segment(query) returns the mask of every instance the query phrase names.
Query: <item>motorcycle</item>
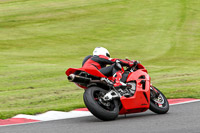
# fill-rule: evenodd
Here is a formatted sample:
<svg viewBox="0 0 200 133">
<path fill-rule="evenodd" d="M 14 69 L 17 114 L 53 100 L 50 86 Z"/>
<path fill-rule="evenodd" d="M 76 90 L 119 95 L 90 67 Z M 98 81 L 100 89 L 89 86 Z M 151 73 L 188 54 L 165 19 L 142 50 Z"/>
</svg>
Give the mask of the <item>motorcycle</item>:
<svg viewBox="0 0 200 133">
<path fill-rule="evenodd" d="M 66 72 L 69 81 L 74 83 L 85 90 L 83 97 L 84 98 L 84 102 L 89 111 L 96 117 L 104 121 L 115 120 L 118 116 L 118 115 L 134 113 L 143 112 L 149 109 L 154 112 L 158 114 L 164 114 L 168 112 L 169 108 L 169 104 L 166 98 L 162 92 L 158 89 L 155 86 L 151 85 L 151 79 L 145 67 L 141 63 L 137 62 L 133 67 L 122 68 L 123 73 L 121 81 L 128 84 L 125 89 L 115 89 L 113 86 L 112 77 L 107 77 L 101 73 L 98 69 L 92 66 L 91 67 L 73 68 L 69 68 Z"/>
</svg>

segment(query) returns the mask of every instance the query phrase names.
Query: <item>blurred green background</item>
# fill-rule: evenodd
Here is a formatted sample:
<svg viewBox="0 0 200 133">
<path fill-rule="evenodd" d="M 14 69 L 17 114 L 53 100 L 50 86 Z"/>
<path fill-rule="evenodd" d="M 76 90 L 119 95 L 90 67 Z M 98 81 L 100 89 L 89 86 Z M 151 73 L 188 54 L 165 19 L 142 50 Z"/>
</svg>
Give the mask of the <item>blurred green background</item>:
<svg viewBox="0 0 200 133">
<path fill-rule="evenodd" d="M 81 67 L 81 63 L 84 57 L 92 53 L 93 49 L 98 46 L 106 47 L 110 52 L 112 58 L 127 58 L 142 61 L 142 64 L 147 68 L 152 79 L 152 83 L 164 93 L 169 98 L 200 98 L 200 70 L 200 1 L 196 0 L 113 0 L 0 0 L 0 119 L 11 117 L 19 113 L 34 114 L 41 113 L 50 110 L 56 110 L 67 111 L 81 107 L 85 107 L 82 98 L 83 90 L 72 83 L 68 83 L 65 71 L 70 67 Z"/>
</svg>

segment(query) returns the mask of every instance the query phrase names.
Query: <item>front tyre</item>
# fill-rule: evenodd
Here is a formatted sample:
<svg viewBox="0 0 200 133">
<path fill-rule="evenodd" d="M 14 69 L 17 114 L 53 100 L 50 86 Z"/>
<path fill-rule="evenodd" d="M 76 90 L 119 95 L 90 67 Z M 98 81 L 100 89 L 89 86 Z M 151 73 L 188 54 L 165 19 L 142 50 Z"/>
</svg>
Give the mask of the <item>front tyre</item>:
<svg viewBox="0 0 200 133">
<path fill-rule="evenodd" d="M 150 107 L 149 109 L 154 112 L 160 114 L 164 114 L 168 112 L 169 108 L 169 104 L 166 98 L 163 93 L 156 88 L 157 87 L 151 86 L 151 91 L 150 95 L 151 93 L 150 102 Z"/>
<path fill-rule="evenodd" d="M 86 106 L 91 113 L 96 117 L 104 121 L 108 121 L 113 120 L 117 118 L 119 113 L 119 107 L 118 102 L 117 100 L 107 101 L 103 101 L 102 97 L 107 93 L 107 91 L 101 88 L 96 86 L 92 86 L 85 90 L 83 98 Z"/>
</svg>

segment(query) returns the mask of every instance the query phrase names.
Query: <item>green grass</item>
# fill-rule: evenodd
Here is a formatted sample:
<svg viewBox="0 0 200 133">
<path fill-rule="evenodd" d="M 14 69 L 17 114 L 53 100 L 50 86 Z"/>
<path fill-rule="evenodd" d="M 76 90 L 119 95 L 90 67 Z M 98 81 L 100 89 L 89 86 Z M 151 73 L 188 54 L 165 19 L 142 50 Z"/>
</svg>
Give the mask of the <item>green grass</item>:
<svg viewBox="0 0 200 133">
<path fill-rule="evenodd" d="M 68 82 L 65 74 L 65 70 L 70 67 L 81 67 L 81 63 L 84 57 L 92 53 L 93 49 L 97 46 L 102 46 L 107 48 L 110 52 L 113 58 L 126 58 L 140 60 L 147 68 L 152 79 L 152 83 L 159 88 L 169 98 L 178 98 L 183 97 L 200 98 L 200 13 L 200 2 L 196 0 L 104 0 L 1 0 L 0 3 L 0 119 L 11 117 L 19 113 L 33 114 L 40 113 L 50 110 L 57 110 L 68 111 L 75 108 L 84 107 L 82 96 L 83 91 L 73 84 Z"/>
</svg>

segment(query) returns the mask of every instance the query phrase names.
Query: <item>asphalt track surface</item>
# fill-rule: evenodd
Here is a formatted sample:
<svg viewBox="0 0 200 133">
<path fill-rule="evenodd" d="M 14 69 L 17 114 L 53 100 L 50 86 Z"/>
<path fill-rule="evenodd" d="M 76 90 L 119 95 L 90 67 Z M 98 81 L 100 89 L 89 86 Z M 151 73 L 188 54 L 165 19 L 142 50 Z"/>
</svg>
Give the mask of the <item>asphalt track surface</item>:
<svg viewBox="0 0 200 133">
<path fill-rule="evenodd" d="M 19 125 L 0 127 L 0 133 L 125 133 L 181 133 L 200 133 L 200 102 L 193 102 L 195 103 L 190 103 L 178 105 L 170 106 L 170 109 L 168 113 L 163 115 L 154 114 L 153 112 L 149 111 L 143 113 L 131 114 L 126 116 L 121 116 L 114 121 L 105 122 L 97 119 L 94 116 L 77 118 L 51 121 L 35 123 Z"/>
</svg>

